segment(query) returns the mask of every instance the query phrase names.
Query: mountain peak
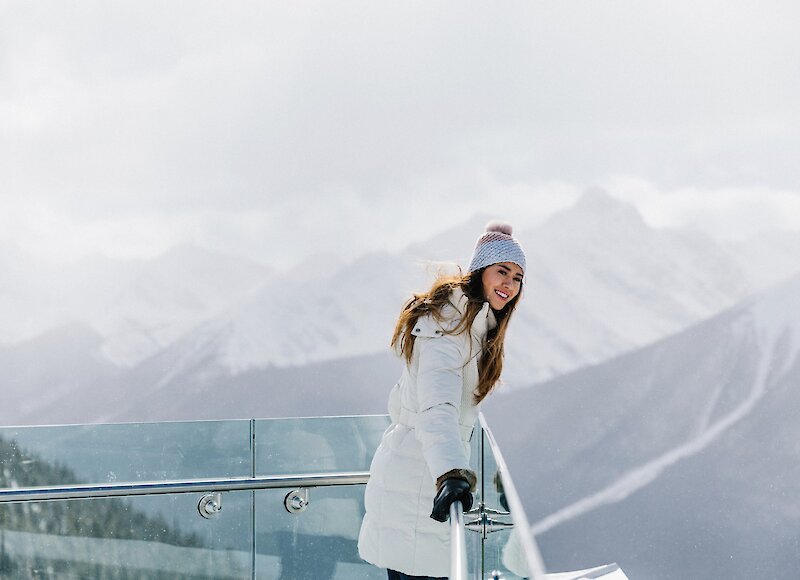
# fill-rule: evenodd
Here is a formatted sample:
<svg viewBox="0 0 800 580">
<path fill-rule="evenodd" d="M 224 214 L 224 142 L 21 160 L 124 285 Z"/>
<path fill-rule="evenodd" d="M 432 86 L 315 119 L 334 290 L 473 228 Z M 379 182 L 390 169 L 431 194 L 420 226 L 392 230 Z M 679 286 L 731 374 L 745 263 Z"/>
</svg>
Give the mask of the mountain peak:
<svg viewBox="0 0 800 580">
<path fill-rule="evenodd" d="M 595 185 L 584 191 L 580 197 L 574 207 L 581 207 L 604 210 L 613 209 L 625 204 L 615 198 L 603 188 Z"/>
<path fill-rule="evenodd" d="M 636 207 L 629 203 L 616 198 L 600 187 L 592 187 L 587 189 L 574 205 L 553 215 L 545 224 L 545 228 L 565 229 L 570 230 L 577 227 L 584 231 L 587 227 L 593 229 L 598 227 L 605 231 L 610 227 L 617 229 L 623 228 L 640 230 L 649 229 Z"/>
<path fill-rule="evenodd" d="M 573 207 L 573 210 L 597 212 L 614 212 L 622 210 L 633 210 L 638 216 L 638 211 L 630 204 L 622 201 L 614 197 L 603 188 L 596 186 L 592 186 L 584 192 Z"/>
</svg>

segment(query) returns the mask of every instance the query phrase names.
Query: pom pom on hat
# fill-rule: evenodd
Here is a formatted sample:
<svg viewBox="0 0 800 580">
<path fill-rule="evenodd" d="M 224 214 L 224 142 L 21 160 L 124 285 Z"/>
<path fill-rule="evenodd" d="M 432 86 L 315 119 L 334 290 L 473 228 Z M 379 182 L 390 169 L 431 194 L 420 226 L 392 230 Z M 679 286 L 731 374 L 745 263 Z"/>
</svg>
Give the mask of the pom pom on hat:
<svg viewBox="0 0 800 580">
<path fill-rule="evenodd" d="M 485 227 L 486 232 L 499 232 L 511 236 L 513 231 L 512 226 L 508 223 L 497 220 L 489 221 Z"/>
<path fill-rule="evenodd" d="M 498 220 L 492 220 L 486 225 L 484 234 L 478 238 L 477 243 L 469 264 L 468 272 L 476 271 L 496 263 L 509 262 L 517 264 L 524 272 L 526 268 L 525 254 L 519 242 L 512 237 L 512 225 Z"/>
</svg>

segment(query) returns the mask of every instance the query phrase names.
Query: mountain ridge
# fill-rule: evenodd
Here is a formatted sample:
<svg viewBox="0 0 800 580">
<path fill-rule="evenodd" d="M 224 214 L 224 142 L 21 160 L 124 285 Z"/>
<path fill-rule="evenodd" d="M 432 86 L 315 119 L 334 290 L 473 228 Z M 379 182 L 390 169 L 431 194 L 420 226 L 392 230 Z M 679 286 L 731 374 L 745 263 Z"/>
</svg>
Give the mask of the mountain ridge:
<svg viewBox="0 0 800 580">
<path fill-rule="evenodd" d="M 527 512 L 542 547 L 556 567 L 578 567 L 601 554 L 614 556 L 632 577 L 668 577 L 676 560 L 685 561 L 688 542 L 709 552 L 693 551 L 692 577 L 715 577 L 726 545 L 784 545 L 795 532 L 798 517 L 771 502 L 773 486 L 796 468 L 786 468 L 800 460 L 794 443 L 800 430 L 789 417 L 799 400 L 792 386 L 800 368 L 800 343 L 796 340 L 800 322 L 800 275 L 785 282 L 751 297 L 724 312 L 653 344 L 595 366 L 582 368 L 525 391 L 487 400 L 485 412 L 522 494 Z M 725 578 L 786 577 L 787 570 L 775 562 L 738 561 L 738 570 L 724 565 Z M 731 518 L 759 525 L 722 527 L 710 539 L 703 531 Z M 766 440 L 780 460 L 771 460 L 762 450 Z M 687 540 L 665 545 L 656 543 L 663 536 Z M 528 410 L 522 424 L 519 409 Z"/>
</svg>

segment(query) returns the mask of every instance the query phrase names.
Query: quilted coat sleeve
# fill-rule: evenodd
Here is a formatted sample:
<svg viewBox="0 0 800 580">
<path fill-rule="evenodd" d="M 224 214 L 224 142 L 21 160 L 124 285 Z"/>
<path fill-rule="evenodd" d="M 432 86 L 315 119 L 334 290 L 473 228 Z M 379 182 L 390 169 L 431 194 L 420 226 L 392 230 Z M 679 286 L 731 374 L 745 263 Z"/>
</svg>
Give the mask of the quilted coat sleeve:
<svg viewBox="0 0 800 580">
<path fill-rule="evenodd" d="M 415 431 L 417 439 L 421 442 L 423 454 L 433 479 L 453 469 L 469 468 L 468 462 L 460 435 L 459 420 L 463 389 L 462 375 L 465 358 L 463 336 L 446 335 L 432 338 L 417 337 L 414 348 L 419 350 L 419 361 L 417 377 L 417 395 L 418 411 Z"/>
</svg>

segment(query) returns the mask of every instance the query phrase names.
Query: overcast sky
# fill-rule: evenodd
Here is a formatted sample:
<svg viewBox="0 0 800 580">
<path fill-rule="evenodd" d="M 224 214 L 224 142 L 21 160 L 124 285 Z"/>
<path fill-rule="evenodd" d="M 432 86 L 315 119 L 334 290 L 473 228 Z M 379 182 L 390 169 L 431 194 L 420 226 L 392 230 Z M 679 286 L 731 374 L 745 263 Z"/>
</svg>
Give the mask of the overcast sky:
<svg viewBox="0 0 800 580">
<path fill-rule="evenodd" d="M 95 251 L 114 256 L 152 256 L 181 241 L 244 254 L 281 267 L 313 252 L 332 251 L 348 258 L 370 248 L 397 248 L 483 211 L 523 226 L 535 223 L 594 184 L 635 203 L 654 225 L 701 224 L 717 235 L 739 237 L 762 229 L 800 228 L 800 4 L 796 0 L 752 1 L 539 0 L 522 2 L 277 2 L 9 1 L 0 3 L 0 243 L 11 242 L 40 255 L 69 260 Z"/>
</svg>

